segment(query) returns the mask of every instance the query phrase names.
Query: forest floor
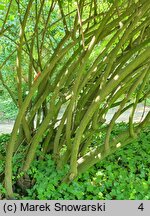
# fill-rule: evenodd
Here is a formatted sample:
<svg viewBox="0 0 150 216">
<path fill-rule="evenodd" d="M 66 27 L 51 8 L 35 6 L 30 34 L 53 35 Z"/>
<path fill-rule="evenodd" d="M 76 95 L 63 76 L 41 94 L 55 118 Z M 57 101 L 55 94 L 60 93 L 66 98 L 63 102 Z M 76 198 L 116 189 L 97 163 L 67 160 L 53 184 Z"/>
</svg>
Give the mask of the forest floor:
<svg viewBox="0 0 150 216">
<path fill-rule="evenodd" d="M 134 117 L 134 122 L 137 122 L 141 121 L 150 110 L 150 106 L 146 106 L 145 108 L 143 104 L 139 104 L 136 109 Z M 0 122 L 0 134 L 5 133 L 11 133 L 13 128 L 14 124 L 15 121 L 9 120 L 11 121 L 7 120 L 6 121 Z M 116 122 L 118 123 L 121 122 L 128 122 L 129 117 L 131 110 L 132 109 L 130 109 L 125 112 L 118 118 Z M 106 116 L 106 123 L 109 123 L 117 109 L 116 107 L 111 109 L 110 109 Z M 61 116 L 63 113 L 63 109 L 60 114 Z"/>
</svg>

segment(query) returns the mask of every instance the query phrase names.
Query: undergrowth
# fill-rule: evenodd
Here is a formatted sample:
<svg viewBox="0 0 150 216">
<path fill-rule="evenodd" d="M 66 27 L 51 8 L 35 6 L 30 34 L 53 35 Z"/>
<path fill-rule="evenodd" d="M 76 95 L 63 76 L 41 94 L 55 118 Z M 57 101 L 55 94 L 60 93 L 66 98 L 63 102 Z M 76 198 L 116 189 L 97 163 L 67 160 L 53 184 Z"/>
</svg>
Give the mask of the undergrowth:
<svg viewBox="0 0 150 216">
<path fill-rule="evenodd" d="M 150 169 L 149 171 L 150 163 L 150 127 L 146 127 L 141 133 L 136 141 L 122 149 L 118 150 L 115 154 L 111 155 L 104 160 L 98 163 L 80 176 L 70 184 L 61 183 L 63 176 L 65 176 L 69 168 L 67 164 L 63 170 L 57 171 L 54 163 L 50 155 L 46 155 L 45 160 L 41 160 L 37 159 L 41 156 L 41 151 L 38 150 L 37 154 L 37 158 L 33 163 L 27 175 L 33 180 L 34 184 L 23 193 L 16 186 L 15 192 L 19 194 L 18 199 L 26 199 L 49 200 L 55 199 L 70 200 L 118 200 L 150 200 Z M 20 166 L 22 159 L 22 152 L 14 157 L 13 177 L 14 185 L 15 185 L 19 177 L 16 173 Z M 10 136 L 8 135 L 0 135 L 0 153 L 5 156 L 5 148 Z M 116 125 L 114 130 L 111 137 L 116 136 L 128 126 L 124 122 Z M 4 168 L 4 163 L 1 159 L 0 164 L 0 175 L 2 175 Z M 93 142 L 97 143 L 100 141 L 99 134 L 95 134 Z M 3 196 L 6 194 L 1 181 L 0 189 Z"/>
</svg>

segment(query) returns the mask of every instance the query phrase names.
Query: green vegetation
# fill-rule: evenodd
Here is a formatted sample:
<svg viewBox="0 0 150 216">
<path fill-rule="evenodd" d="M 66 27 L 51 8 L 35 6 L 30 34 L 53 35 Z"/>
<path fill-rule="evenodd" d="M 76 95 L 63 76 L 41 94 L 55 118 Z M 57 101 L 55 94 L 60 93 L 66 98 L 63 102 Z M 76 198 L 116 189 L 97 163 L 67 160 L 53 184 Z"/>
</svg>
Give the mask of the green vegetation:
<svg viewBox="0 0 150 216">
<path fill-rule="evenodd" d="M 150 101 L 149 97 L 146 101 L 146 105 L 149 106 L 150 106 Z"/>
<path fill-rule="evenodd" d="M 120 150 L 112 156 L 109 156 L 101 162 L 92 167 L 87 171 L 81 175 L 69 185 L 65 183 L 61 183 L 61 179 L 67 172 L 69 168 L 68 165 L 61 170 L 56 171 L 56 168 L 54 162 L 49 155 L 46 155 L 45 160 L 37 160 L 33 162 L 29 171 L 28 170 L 28 174 L 30 178 L 30 182 L 26 182 L 29 188 L 26 190 L 23 189 L 17 181 L 19 176 L 14 175 L 13 179 L 15 187 L 15 192 L 21 195 L 17 199 L 37 199 L 41 200 L 50 199 L 74 199 L 93 200 L 95 199 L 110 200 L 114 199 L 121 200 L 127 199 L 132 200 L 140 200 L 144 199 L 149 200 L 150 198 L 150 172 L 149 168 L 150 162 L 150 150 L 149 146 L 150 140 L 150 127 L 146 127 L 141 133 L 137 140 L 130 145 Z M 128 126 L 122 123 L 116 125 L 113 132 L 113 136 L 117 135 L 123 130 L 125 130 Z M 1 151 L 4 156 L 5 141 L 6 143 L 10 137 L 9 135 L 3 135 L 0 137 Z M 14 174 L 21 164 L 20 163 L 14 163 L 15 165 L 13 169 Z M 22 155 L 13 157 L 15 161 L 21 161 Z M 40 157 L 42 155 L 38 149 L 37 153 L 37 157 Z M 99 142 L 98 139 L 92 141 L 95 142 Z M 1 192 L 5 193 L 4 188 Z M 3 171 L 1 168 L 1 174 Z"/>
<path fill-rule="evenodd" d="M 124 147 L 129 144 L 135 145 L 136 140 L 150 124 L 150 110 L 142 120 L 134 124 L 134 114 L 139 103 L 149 102 L 150 88 L 150 0 L 89 0 L 26 0 L 12 0 L 8 1 L 2 0 L 0 6 L 0 110 L 2 118 L 15 119 L 15 124 L 5 151 L 5 156 L 1 155 L 1 166 L 4 172 L 1 176 L 1 185 L 6 191 L 6 195 L 9 199 L 24 195 L 27 190 L 30 196 L 41 199 L 57 197 L 62 198 L 60 194 L 55 194 L 55 188 L 59 182 L 64 182 L 60 186 L 60 191 L 66 190 L 72 190 L 72 198 L 83 198 L 84 194 L 74 190 L 83 186 L 83 192 L 89 183 L 84 176 L 96 171 L 90 178 L 89 193 L 86 198 L 95 198 L 96 194 L 90 194 L 92 189 L 99 179 L 101 188 L 105 185 L 104 191 L 99 193 L 106 198 L 120 198 L 116 191 L 117 183 L 117 174 L 115 169 L 111 178 L 106 177 L 107 173 L 111 174 L 111 169 L 113 165 L 109 166 L 107 161 L 103 161 L 110 155 L 109 162 L 122 147 L 121 157 L 125 159 Z M 128 119 L 128 127 L 121 126 L 116 133 L 116 120 L 127 110 L 131 110 Z M 117 108 L 111 120 L 106 126 L 106 116 L 111 108 Z M 136 198 L 135 187 L 128 195 L 124 194 L 124 198 Z M 38 185 L 45 172 L 47 179 L 44 186 Z M 109 185 L 114 185 L 115 191 L 108 191 Z M 49 191 L 44 195 L 44 188 L 48 187 L 51 193 Z M 102 171 L 96 168 L 101 161 Z M 126 188 L 132 188 L 128 181 Z M 136 144 L 140 148 L 140 140 Z M 50 166 L 52 170 L 44 170 Z M 29 190 L 29 184 L 34 186 Z M 110 184 L 109 179 L 115 183 Z M 54 182 L 50 179 L 54 176 Z M 67 197 L 68 191 L 63 197 Z M 130 164 L 135 160 L 131 159 Z M 143 198 L 147 197 L 143 193 Z"/>
<path fill-rule="evenodd" d="M 17 115 L 18 110 L 17 109 L 13 102 L 10 98 L 6 99 L 5 99 L 2 97 L 0 97 L 0 121 L 4 122 L 10 120 L 15 120 Z"/>
</svg>

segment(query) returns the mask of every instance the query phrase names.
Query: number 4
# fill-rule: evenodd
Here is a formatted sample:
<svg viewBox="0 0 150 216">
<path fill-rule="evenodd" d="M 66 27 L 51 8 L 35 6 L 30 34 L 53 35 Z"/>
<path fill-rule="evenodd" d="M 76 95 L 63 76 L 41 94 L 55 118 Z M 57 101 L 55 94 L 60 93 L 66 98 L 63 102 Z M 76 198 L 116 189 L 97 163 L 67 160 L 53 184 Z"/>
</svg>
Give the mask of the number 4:
<svg viewBox="0 0 150 216">
<path fill-rule="evenodd" d="M 139 210 L 143 211 L 144 209 L 143 203 L 141 203 L 138 208 Z"/>
</svg>

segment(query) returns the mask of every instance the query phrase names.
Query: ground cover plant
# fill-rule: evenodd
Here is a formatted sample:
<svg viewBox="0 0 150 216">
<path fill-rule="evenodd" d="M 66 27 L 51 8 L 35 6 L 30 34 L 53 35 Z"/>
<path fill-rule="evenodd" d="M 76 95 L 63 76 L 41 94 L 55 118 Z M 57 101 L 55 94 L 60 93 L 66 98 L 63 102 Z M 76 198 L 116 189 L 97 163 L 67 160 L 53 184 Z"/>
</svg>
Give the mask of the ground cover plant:
<svg viewBox="0 0 150 216">
<path fill-rule="evenodd" d="M 150 72 L 150 0 L 100 0 L 80 0 L 76 1 L 46 0 L 12 0 L 8 2 L 3 0 L 0 7 L 0 75 L 1 85 L 9 94 L 18 112 L 10 139 L 7 145 L 6 156 L 1 159 L 4 167 L 4 174 L 1 178 L 8 198 L 15 198 L 15 183 L 14 179 L 18 178 L 17 184 L 24 190 L 28 189 L 27 181 L 31 184 L 29 171 L 32 165 L 38 161 L 42 161 L 45 165 L 49 163 L 60 173 L 63 167 L 66 167 L 66 173 L 60 175 L 62 181 L 66 184 L 75 184 L 76 179 L 82 174 L 84 175 L 88 170 L 109 155 L 113 155 L 118 150 L 128 144 L 134 143 L 143 129 L 150 124 L 150 111 L 135 125 L 133 121 L 137 105 L 142 102 L 148 100 L 150 92 L 149 82 Z M 131 108 L 128 118 L 128 127 L 112 137 L 116 121 L 122 113 Z M 110 122 L 106 124 L 106 116 L 109 110 L 115 106 L 116 110 Z M 14 163 L 21 157 L 20 167 L 14 169 Z M 97 141 L 93 142 L 93 137 L 100 133 Z"/>
<path fill-rule="evenodd" d="M 126 199 L 132 200 L 136 199 L 141 200 L 150 200 L 150 172 L 149 170 L 150 160 L 149 156 L 150 152 L 149 146 L 150 142 L 150 127 L 146 127 L 141 133 L 137 140 L 123 149 L 120 150 L 113 155 L 109 156 L 105 159 L 91 168 L 83 174 L 82 174 L 74 181 L 69 185 L 65 183 L 61 183 L 61 180 L 70 167 L 65 167 L 60 171 L 56 171 L 56 168 L 54 162 L 50 156 L 51 155 L 47 155 L 45 160 L 34 161 L 28 173 L 30 177 L 30 185 L 28 181 L 29 188 L 25 190 L 17 184 L 18 176 L 15 175 L 16 171 L 20 165 L 22 156 L 20 154 L 20 157 L 16 156 L 15 161 L 18 161 L 13 168 L 14 178 L 15 191 L 17 194 L 16 199 L 37 199 L 41 200 L 52 199 L 56 200 L 58 199 L 62 199 L 93 200 L 98 200 L 96 199 L 109 200 L 115 199 L 122 200 Z M 0 139 L 1 149 L 1 154 L 5 155 L 6 151 L 6 144 L 10 138 L 10 135 L 1 135 Z M 116 125 L 113 132 L 113 136 L 117 134 L 126 129 L 127 125 L 122 123 Z M 1 196 L 5 197 L 5 189 L 0 185 L 2 194 Z M 99 134 L 93 139 L 93 143 L 99 142 L 98 138 Z M 0 175 L 2 174 L 5 166 L 1 165 Z M 36 154 L 41 156 L 40 151 Z"/>
</svg>

